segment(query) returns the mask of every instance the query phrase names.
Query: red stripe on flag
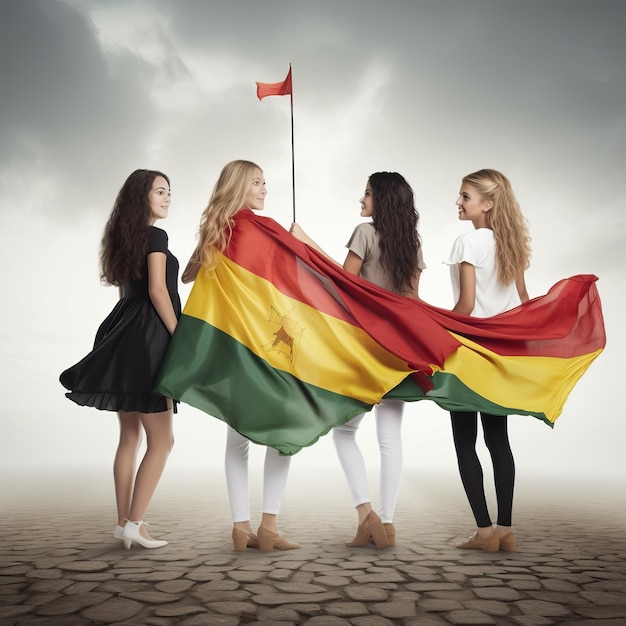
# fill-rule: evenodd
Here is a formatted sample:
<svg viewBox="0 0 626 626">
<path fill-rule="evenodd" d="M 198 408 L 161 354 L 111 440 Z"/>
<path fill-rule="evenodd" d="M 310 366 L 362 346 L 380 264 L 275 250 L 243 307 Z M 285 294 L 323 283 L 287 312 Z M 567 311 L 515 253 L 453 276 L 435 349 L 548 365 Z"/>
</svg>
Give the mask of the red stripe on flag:
<svg viewBox="0 0 626 626">
<path fill-rule="evenodd" d="M 323 312 L 362 328 L 378 343 L 399 358 L 407 362 L 411 368 L 432 373 L 432 365 L 441 366 L 447 357 L 461 345 L 454 337 L 423 311 L 415 306 L 416 302 L 375 286 L 371 282 L 348 273 L 328 259 L 297 240 L 272 219 L 257 216 L 248 208 L 237 213 L 227 257 L 249 271 L 268 280 L 281 292 Z"/>
<path fill-rule="evenodd" d="M 605 328 L 600 298 L 596 285 L 597 275 L 576 275 L 558 282 L 544 295 L 535 298 L 511 310 L 489 318 L 471 318 L 421 303 L 418 305 L 428 307 L 431 317 L 450 331 L 461 335 L 502 356 L 531 356 L 568 358 L 592 353 L 604 348 L 606 344 Z"/>
<path fill-rule="evenodd" d="M 580 275 L 559 281 L 547 294 L 534 299 L 512 310 L 490 318 L 472 318 L 391 293 L 347 272 L 313 249 L 298 241 L 273 220 L 257 216 L 251 210 L 242 210 L 237 215 L 228 256 L 246 269 L 269 280 L 282 292 L 338 318 L 354 323 L 354 319 L 380 344 L 416 369 L 429 370 L 425 365 L 426 354 L 431 359 L 430 364 L 441 365 L 443 359 L 459 345 L 449 332 L 457 333 L 502 356 L 529 356 L 570 357 L 591 353 L 605 347 L 606 339 L 600 300 L 595 284 L 597 277 L 593 275 Z M 328 293 L 335 294 L 335 298 L 328 298 Z"/>
</svg>

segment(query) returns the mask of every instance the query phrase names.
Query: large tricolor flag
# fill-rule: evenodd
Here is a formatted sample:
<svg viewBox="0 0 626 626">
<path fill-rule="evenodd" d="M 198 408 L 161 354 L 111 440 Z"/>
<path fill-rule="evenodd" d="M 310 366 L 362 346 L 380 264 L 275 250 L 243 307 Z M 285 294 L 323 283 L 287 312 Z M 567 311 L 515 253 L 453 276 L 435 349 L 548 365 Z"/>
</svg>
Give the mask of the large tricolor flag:
<svg viewBox="0 0 626 626">
<path fill-rule="evenodd" d="M 294 454 L 336 426 L 365 411 L 385 396 L 411 401 L 429 399 L 447 409 L 484 410 L 496 414 L 529 414 L 552 424 L 559 415 L 569 392 L 605 344 L 604 327 L 594 276 L 577 276 L 559 283 L 547 294 L 497 317 L 482 319 L 464 317 L 387 291 L 347 272 L 291 235 L 271 219 L 260 217 L 246 209 L 237 213 L 230 246 L 213 273 L 200 270 L 173 337 L 155 387 L 157 391 L 219 417 L 254 442 L 274 447 L 284 454 Z"/>
</svg>

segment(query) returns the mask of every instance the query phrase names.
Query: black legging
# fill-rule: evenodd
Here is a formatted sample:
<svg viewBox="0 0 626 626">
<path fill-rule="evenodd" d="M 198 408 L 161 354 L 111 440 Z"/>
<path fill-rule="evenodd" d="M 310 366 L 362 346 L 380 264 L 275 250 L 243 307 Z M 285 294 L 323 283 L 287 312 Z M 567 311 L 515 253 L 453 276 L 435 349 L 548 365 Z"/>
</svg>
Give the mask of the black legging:
<svg viewBox="0 0 626 626">
<path fill-rule="evenodd" d="M 488 527 L 492 524 L 487 507 L 483 482 L 483 471 L 475 448 L 477 436 L 477 412 L 451 412 L 452 429 L 461 479 L 478 527 Z M 492 459 L 498 513 L 497 525 L 511 526 L 515 468 L 514 461 L 508 438 L 507 423 L 507 416 L 497 416 L 481 413 L 484 438 Z"/>
</svg>

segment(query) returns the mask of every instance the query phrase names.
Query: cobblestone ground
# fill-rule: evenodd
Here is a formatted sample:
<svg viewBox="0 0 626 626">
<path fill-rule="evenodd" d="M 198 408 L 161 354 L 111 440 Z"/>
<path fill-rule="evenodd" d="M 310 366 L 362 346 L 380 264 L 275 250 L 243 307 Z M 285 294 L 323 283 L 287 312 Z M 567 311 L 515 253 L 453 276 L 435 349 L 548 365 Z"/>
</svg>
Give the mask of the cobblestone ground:
<svg viewBox="0 0 626 626">
<path fill-rule="evenodd" d="M 516 496 L 516 532 L 519 550 L 514 553 L 489 553 L 457 550 L 453 545 L 473 531 L 469 509 L 456 479 L 429 481 L 405 476 L 396 519 L 398 547 L 386 549 L 344 547 L 343 542 L 353 536 L 357 519 L 350 506 L 342 476 L 291 478 L 280 520 L 283 535 L 304 545 L 301 550 L 265 553 L 250 549 L 245 553 L 234 553 L 230 539 L 229 511 L 221 472 L 212 477 L 169 479 L 158 490 L 148 516 L 154 536 L 171 541 L 162 550 L 126 549 L 111 536 L 115 521 L 109 480 L 86 481 L 64 477 L 61 482 L 27 482 L 2 495 L 0 525 L 0 624 L 56 624 L 66 626 L 97 624 L 181 626 L 258 624 L 277 625 L 366 626 L 464 624 L 515 624 L 534 626 L 553 624 L 626 624 L 626 508 L 623 489 L 603 490 L 592 484 L 571 489 L 546 480 L 518 484 Z M 55 485 L 65 485 L 57 494 Z"/>
</svg>

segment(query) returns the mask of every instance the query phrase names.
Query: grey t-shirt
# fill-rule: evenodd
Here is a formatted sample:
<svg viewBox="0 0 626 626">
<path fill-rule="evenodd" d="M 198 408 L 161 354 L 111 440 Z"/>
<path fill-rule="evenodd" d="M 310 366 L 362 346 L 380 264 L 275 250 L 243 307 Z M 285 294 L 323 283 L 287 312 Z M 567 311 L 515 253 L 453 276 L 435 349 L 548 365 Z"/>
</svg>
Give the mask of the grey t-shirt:
<svg viewBox="0 0 626 626">
<path fill-rule="evenodd" d="M 394 291 L 391 279 L 387 272 L 381 267 L 380 258 L 379 238 L 373 224 L 371 223 L 362 223 L 356 226 L 346 246 L 349 250 L 353 252 L 363 260 L 359 275 L 374 284 L 390 291 Z M 421 271 L 426 268 L 423 258 L 421 244 L 418 253 L 418 266 Z"/>
</svg>

